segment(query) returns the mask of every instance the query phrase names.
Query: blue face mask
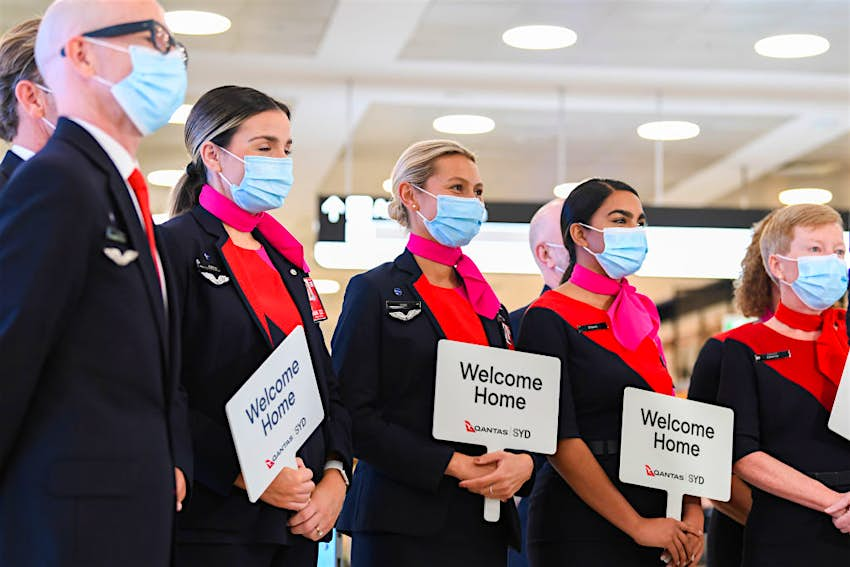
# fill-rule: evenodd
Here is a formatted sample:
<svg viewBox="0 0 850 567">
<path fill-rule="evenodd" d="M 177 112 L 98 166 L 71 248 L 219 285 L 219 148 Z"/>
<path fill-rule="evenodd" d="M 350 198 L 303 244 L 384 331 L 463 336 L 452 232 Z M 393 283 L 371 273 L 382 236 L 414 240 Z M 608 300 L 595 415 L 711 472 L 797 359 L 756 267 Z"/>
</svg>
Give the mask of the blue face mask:
<svg viewBox="0 0 850 567">
<path fill-rule="evenodd" d="M 477 198 L 469 198 L 446 195 L 435 195 L 415 185 L 410 185 L 437 200 L 437 211 L 434 219 L 428 220 L 419 210 L 417 213 L 423 221 L 430 234 L 437 242 L 450 247 L 458 247 L 467 245 L 478 233 L 482 224 L 487 221 L 487 213 L 484 204 Z"/>
<path fill-rule="evenodd" d="M 816 311 L 822 311 L 830 307 L 842 297 L 848 288 L 848 267 L 843 260 L 834 255 L 814 256 L 802 256 L 795 259 L 776 254 L 781 259 L 798 262 L 798 278 L 790 284 L 780 279 L 781 284 L 789 285 L 800 300 L 807 306 Z"/>
<path fill-rule="evenodd" d="M 245 211 L 256 214 L 281 207 L 291 189 L 293 182 L 293 163 L 291 158 L 278 158 L 249 155 L 242 159 L 225 149 L 219 148 L 244 164 L 244 174 L 242 180 L 238 185 L 232 183 L 220 172 L 221 177 L 227 182 L 234 202 Z"/>
<path fill-rule="evenodd" d="M 184 101 L 187 87 L 187 73 L 183 54 L 178 50 L 173 50 L 164 55 L 153 49 L 135 45 L 131 45 L 127 48 L 94 38 L 85 38 L 89 42 L 129 54 L 132 62 L 132 72 L 116 84 L 96 76 L 94 79 L 110 87 L 112 95 L 139 131 L 144 135 L 149 135 L 166 124 L 172 115 Z"/>
<path fill-rule="evenodd" d="M 607 227 L 601 230 L 583 223 L 578 223 L 583 227 L 603 233 L 604 250 L 598 254 L 585 247 L 583 248 L 595 257 L 605 272 L 613 279 L 620 279 L 635 273 L 640 269 L 648 251 L 646 235 L 644 227 Z"/>
</svg>

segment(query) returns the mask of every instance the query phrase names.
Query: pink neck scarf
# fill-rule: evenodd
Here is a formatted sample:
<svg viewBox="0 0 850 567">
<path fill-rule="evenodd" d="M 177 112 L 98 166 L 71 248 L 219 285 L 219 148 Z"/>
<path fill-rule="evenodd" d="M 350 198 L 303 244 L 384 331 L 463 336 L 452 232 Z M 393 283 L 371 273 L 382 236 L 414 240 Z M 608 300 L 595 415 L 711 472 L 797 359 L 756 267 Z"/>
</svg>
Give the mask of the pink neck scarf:
<svg viewBox="0 0 850 567">
<path fill-rule="evenodd" d="M 205 184 L 199 196 L 199 204 L 221 221 L 237 230 L 244 232 L 249 232 L 257 228 L 273 247 L 285 257 L 291 263 L 302 268 L 305 272 L 309 273 L 309 267 L 304 258 L 303 247 L 300 242 L 269 214 L 265 212 L 254 214 L 245 211 L 229 199 L 210 186 Z"/>
<path fill-rule="evenodd" d="M 406 248 L 414 255 L 448 266 L 453 266 L 463 281 L 468 298 L 476 313 L 489 319 L 495 318 L 499 311 L 501 304 L 494 292 L 472 260 L 461 252 L 460 248 L 447 247 L 435 241 L 427 239 L 411 233 Z"/>
<path fill-rule="evenodd" d="M 624 347 L 632 351 L 636 350 L 645 337 L 650 336 L 655 343 L 663 359 L 662 345 L 657 333 L 661 322 L 655 304 L 646 296 L 636 292 L 635 288 L 624 278 L 618 281 L 592 271 L 580 265 L 576 264 L 569 280 L 573 284 L 592 293 L 615 296 L 614 300 L 607 312 L 611 321 L 613 335 Z"/>
</svg>

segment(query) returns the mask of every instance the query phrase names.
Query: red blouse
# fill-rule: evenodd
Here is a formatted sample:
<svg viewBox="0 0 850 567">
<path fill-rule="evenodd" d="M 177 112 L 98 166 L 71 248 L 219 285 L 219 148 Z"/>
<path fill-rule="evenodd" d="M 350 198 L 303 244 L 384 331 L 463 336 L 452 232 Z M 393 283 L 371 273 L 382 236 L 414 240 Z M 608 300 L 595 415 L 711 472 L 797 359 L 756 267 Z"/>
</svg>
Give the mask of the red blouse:
<svg viewBox="0 0 850 567">
<path fill-rule="evenodd" d="M 271 337 L 269 326 L 269 320 L 288 336 L 296 326 L 303 324 L 300 314 L 279 273 L 262 258 L 258 251 L 241 248 L 228 239 L 222 250 L 233 275 L 267 334 Z"/>
<path fill-rule="evenodd" d="M 447 339 L 462 342 L 486 346 L 490 346 L 482 322 L 469 301 L 455 289 L 438 287 L 430 283 L 423 274 L 413 285 L 437 320 Z"/>
</svg>

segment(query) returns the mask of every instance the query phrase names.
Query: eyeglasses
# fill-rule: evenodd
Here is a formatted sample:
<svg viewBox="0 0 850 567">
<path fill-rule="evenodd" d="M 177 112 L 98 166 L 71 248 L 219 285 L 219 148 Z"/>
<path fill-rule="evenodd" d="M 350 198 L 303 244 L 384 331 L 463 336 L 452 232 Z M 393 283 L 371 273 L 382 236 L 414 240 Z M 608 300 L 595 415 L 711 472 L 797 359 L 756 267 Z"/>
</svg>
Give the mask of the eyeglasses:
<svg viewBox="0 0 850 567">
<path fill-rule="evenodd" d="M 111 38 L 143 32 L 148 32 L 150 36 L 146 38 L 156 50 L 164 55 L 170 53 L 172 49 L 178 50 L 182 55 L 184 64 L 188 64 L 188 52 L 183 44 L 175 40 L 171 33 L 161 24 L 153 19 L 114 25 L 83 33 L 82 37 L 97 38 Z M 65 50 L 63 47 L 60 52 L 61 56 L 65 57 Z"/>
</svg>

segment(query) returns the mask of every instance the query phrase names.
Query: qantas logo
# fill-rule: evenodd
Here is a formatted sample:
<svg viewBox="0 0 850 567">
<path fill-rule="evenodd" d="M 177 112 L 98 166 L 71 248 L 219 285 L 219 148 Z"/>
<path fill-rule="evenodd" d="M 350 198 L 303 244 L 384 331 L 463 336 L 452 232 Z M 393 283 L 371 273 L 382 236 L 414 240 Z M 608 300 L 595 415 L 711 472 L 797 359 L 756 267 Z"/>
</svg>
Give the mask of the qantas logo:
<svg viewBox="0 0 850 567">
<path fill-rule="evenodd" d="M 475 429 L 473 425 L 467 420 L 464 420 L 464 423 L 466 431 L 471 433 L 475 433 Z"/>
<path fill-rule="evenodd" d="M 268 469 L 270 469 L 274 467 L 275 463 L 274 461 L 267 459 L 266 458 L 265 463 Z"/>
<path fill-rule="evenodd" d="M 654 469 L 647 464 L 644 465 L 646 475 L 650 477 L 662 477 L 674 479 L 679 480 L 684 480 L 684 476 L 678 473 L 674 473 L 658 470 L 660 469 Z"/>
<path fill-rule="evenodd" d="M 509 434 L 508 430 L 500 427 L 490 426 L 474 425 L 468 420 L 464 420 L 464 425 L 466 432 L 473 433 L 488 433 L 505 436 L 508 436 Z"/>
</svg>

